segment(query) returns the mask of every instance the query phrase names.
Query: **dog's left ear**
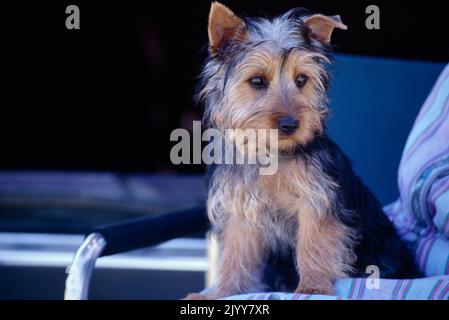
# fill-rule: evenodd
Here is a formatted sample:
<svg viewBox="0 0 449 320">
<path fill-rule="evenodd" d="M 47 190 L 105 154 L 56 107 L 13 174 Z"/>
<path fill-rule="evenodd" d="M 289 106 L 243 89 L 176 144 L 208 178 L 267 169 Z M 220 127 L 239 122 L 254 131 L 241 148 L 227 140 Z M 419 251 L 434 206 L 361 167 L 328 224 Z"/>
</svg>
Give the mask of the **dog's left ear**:
<svg viewBox="0 0 449 320">
<path fill-rule="evenodd" d="M 331 16 L 327 16 L 320 14 L 316 14 L 311 16 L 305 17 L 303 20 L 305 24 L 309 27 L 311 33 L 311 37 L 321 42 L 326 44 L 330 43 L 332 33 L 335 28 L 346 30 L 347 26 L 343 24 L 339 15 Z"/>
<path fill-rule="evenodd" d="M 226 44 L 229 40 L 243 40 L 246 33 L 246 26 L 243 20 L 236 16 L 229 8 L 218 2 L 213 2 L 210 10 L 208 28 L 209 44 L 211 52 L 214 53 Z"/>
</svg>

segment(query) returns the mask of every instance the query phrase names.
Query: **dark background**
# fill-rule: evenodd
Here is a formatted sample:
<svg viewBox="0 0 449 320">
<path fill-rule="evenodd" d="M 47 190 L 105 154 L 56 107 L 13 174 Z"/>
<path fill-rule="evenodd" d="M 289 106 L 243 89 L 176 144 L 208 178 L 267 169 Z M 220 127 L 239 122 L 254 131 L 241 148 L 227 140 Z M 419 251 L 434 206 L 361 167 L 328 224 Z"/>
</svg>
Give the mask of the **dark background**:
<svg viewBox="0 0 449 320">
<path fill-rule="evenodd" d="M 173 144 L 168 140 L 172 129 L 191 126 L 191 120 L 201 118 L 201 107 L 195 107 L 192 98 L 197 76 L 206 53 L 208 1 L 146 1 L 142 2 L 118 1 L 12 1 L 1 4 L 0 117 L 0 169 L 112 170 L 125 172 L 202 171 L 201 165 L 175 166 L 170 164 L 169 151 Z M 429 1 L 419 5 L 411 1 L 271 1 L 222 1 L 237 13 L 245 15 L 276 15 L 294 7 L 303 6 L 315 11 L 331 15 L 340 14 L 349 31 L 336 31 L 333 39 L 337 52 L 375 56 L 438 61 L 449 61 L 449 21 L 443 1 Z M 70 4 L 78 4 L 81 14 L 81 30 L 67 30 L 65 26 L 65 7 Z M 380 7 L 381 30 L 367 30 L 365 26 L 365 7 L 373 3 Z"/>
</svg>

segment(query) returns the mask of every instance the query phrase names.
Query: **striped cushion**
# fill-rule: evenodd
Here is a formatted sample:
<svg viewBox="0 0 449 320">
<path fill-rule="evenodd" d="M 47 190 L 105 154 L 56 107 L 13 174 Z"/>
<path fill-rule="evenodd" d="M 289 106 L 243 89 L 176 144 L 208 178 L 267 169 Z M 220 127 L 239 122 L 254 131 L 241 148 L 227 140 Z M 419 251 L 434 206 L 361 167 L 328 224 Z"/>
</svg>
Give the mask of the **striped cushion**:
<svg viewBox="0 0 449 320">
<path fill-rule="evenodd" d="M 320 300 L 342 300 L 346 299 L 359 300 L 441 300 L 449 300 L 449 276 L 436 277 L 410 280 L 402 280 L 380 279 L 378 288 L 371 288 L 367 282 L 371 280 L 356 278 L 338 280 L 335 285 L 336 292 L 336 296 L 312 295 L 304 294 L 282 293 L 274 292 L 242 295 L 225 298 L 225 300 Z"/>
<path fill-rule="evenodd" d="M 401 199 L 386 208 L 386 212 L 395 224 L 403 238 L 411 243 L 416 249 L 416 258 L 419 266 L 426 276 L 449 275 L 449 118 L 449 64 L 443 71 L 433 89 L 424 104 L 417 118 L 407 141 L 402 157 L 399 169 L 398 180 Z"/>
</svg>

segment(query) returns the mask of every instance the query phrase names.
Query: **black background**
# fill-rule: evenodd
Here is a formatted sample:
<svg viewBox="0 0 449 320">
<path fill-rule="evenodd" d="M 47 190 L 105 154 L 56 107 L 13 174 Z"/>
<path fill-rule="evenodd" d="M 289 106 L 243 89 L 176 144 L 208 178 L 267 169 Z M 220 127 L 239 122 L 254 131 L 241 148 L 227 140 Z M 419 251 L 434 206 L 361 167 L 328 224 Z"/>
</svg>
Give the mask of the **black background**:
<svg viewBox="0 0 449 320">
<path fill-rule="evenodd" d="M 3 2 L 0 12 L 1 29 L 0 96 L 0 169 L 60 169 L 73 170 L 158 171 L 202 171 L 201 166 L 176 167 L 170 164 L 169 151 L 173 144 L 169 140 L 171 129 L 191 126 L 191 120 L 201 118 L 201 108 L 194 106 L 192 95 L 201 64 L 206 55 L 208 1 L 141 1 L 75 1 L 19 1 Z M 294 7 L 303 6 L 315 11 L 331 15 L 340 14 L 349 31 L 336 31 L 333 39 L 337 52 L 408 59 L 449 61 L 449 21 L 444 1 L 428 1 L 420 4 L 410 1 L 271 1 L 224 1 L 234 12 L 244 15 L 276 15 Z M 78 4 L 81 14 L 81 30 L 67 30 L 65 26 L 65 7 L 70 4 Z M 366 30 L 365 25 L 365 9 L 371 3 L 380 7 L 381 30 Z"/>
<path fill-rule="evenodd" d="M 368 314 L 373 317 L 381 318 L 396 311 L 406 317 L 412 316 L 419 317 L 427 316 L 430 309 L 436 314 L 443 313 L 447 310 L 448 301 L 425 301 L 421 300 L 411 301 L 326 301 L 321 300 L 311 301 L 281 301 L 277 300 L 263 301 L 185 301 L 180 300 L 176 301 L 53 301 L 6 301 L 0 302 L 1 310 L 11 310 L 14 314 L 26 316 L 40 314 L 50 319 L 60 319 L 61 315 L 68 311 L 74 317 L 85 317 L 86 313 L 105 317 L 105 313 L 112 313 L 119 318 L 126 318 L 133 314 L 147 314 L 150 319 L 158 318 L 179 319 L 208 319 L 206 315 L 202 316 L 198 315 L 180 315 L 181 308 L 189 306 L 196 307 L 213 307 L 222 310 L 221 314 L 217 312 L 210 319 L 285 319 L 294 315 L 321 317 L 328 317 L 330 314 L 344 316 L 350 319 L 364 317 Z M 269 305 L 270 315 L 243 315 L 231 317 L 223 314 L 225 310 L 225 305 Z"/>
</svg>

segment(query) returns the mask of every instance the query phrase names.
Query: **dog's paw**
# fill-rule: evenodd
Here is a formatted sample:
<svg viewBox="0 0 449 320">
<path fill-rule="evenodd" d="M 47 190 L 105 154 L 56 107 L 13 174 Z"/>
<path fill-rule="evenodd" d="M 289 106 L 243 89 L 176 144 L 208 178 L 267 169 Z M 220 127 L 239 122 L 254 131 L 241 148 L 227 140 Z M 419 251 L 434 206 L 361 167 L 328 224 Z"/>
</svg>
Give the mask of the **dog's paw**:
<svg viewBox="0 0 449 320">
<path fill-rule="evenodd" d="M 204 294 L 198 293 L 191 293 L 187 295 L 183 300 L 208 300 L 208 299 Z"/>
<path fill-rule="evenodd" d="M 295 291 L 294 293 L 303 294 L 308 294 L 327 295 L 335 295 L 335 290 L 332 286 L 314 287 L 299 286 Z"/>
</svg>

